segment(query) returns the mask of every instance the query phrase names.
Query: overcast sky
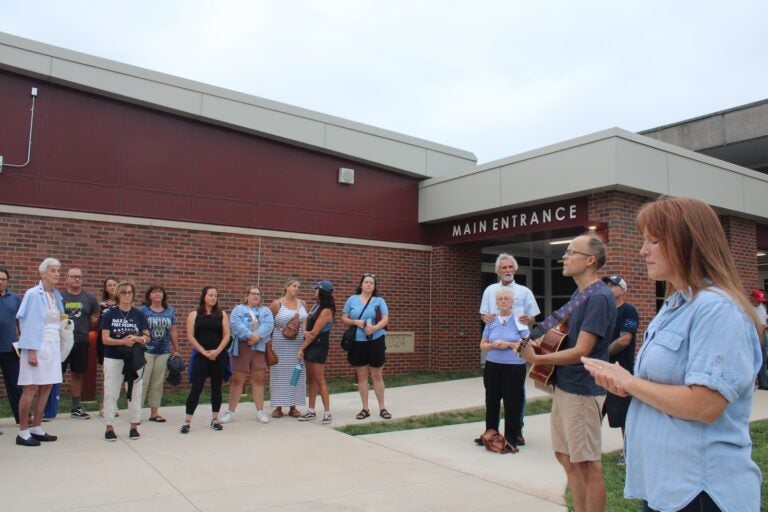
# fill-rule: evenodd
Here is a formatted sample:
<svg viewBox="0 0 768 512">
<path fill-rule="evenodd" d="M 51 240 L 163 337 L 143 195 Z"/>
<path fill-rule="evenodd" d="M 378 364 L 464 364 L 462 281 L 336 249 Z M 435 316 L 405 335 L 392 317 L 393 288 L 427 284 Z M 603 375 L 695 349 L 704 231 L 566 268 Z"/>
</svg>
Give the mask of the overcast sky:
<svg viewBox="0 0 768 512">
<path fill-rule="evenodd" d="M 767 0 L 593 0 L 508 0 L 504 1 L 400 0 L 146 1 L 0 0 L 0 31 L 74 50 L 227 88 L 391 130 L 474 152 L 482 163 L 615 126 L 635 132 L 767 98 L 768 62 L 765 28 L 768 17 Z"/>
</svg>

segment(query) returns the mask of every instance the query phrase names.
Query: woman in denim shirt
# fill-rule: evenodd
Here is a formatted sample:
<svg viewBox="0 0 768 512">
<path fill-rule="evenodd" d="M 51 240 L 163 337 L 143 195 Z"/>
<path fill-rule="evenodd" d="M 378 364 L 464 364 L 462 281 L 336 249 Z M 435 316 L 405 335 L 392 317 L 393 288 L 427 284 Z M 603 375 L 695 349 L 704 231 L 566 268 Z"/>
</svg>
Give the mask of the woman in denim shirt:
<svg viewBox="0 0 768 512">
<path fill-rule="evenodd" d="M 760 509 L 760 471 L 752 460 L 749 424 L 755 377 L 761 363 L 757 318 L 744 293 L 722 228 L 715 211 L 698 199 L 665 197 L 644 206 L 638 214 L 637 225 L 644 238 L 640 254 L 644 257 L 649 277 L 657 281 L 666 281 L 671 294 L 648 328 L 636 360 L 634 376 L 617 365 L 609 365 L 602 361 L 584 358 L 584 364 L 599 384 L 615 394 L 633 397 L 627 417 L 625 446 L 627 467 L 625 497 L 644 500 L 645 511 L 756 511 Z"/>
<path fill-rule="evenodd" d="M 233 375 L 230 392 L 229 409 L 222 417 L 221 422 L 226 423 L 235 421 L 235 411 L 245 386 L 246 379 L 250 376 L 251 388 L 256 409 L 258 422 L 268 423 L 269 419 L 264 410 L 264 391 L 267 365 L 265 356 L 266 344 L 270 342 L 274 324 L 273 316 L 269 308 L 261 305 L 260 289 L 255 286 L 250 288 L 242 304 L 238 304 L 233 310 L 230 317 L 231 332 L 234 339 L 229 351 Z"/>
</svg>

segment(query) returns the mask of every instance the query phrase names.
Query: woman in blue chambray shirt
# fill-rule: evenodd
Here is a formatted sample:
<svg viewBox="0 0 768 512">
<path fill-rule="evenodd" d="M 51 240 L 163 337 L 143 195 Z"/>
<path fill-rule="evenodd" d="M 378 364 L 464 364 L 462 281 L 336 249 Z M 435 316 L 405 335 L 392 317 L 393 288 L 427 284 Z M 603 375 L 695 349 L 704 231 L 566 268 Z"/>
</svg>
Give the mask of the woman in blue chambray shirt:
<svg viewBox="0 0 768 512">
<path fill-rule="evenodd" d="M 485 325 L 480 344 L 480 349 L 487 354 L 483 377 L 485 392 L 486 416 L 486 430 L 498 430 L 499 426 L 500 404 L 503 399 L 505 412 L 504 435 L 508 444 L 501 453 L 518 453 L 517 443 L 521 433 L 520 420 L 526 372 L 526 363 L 517 353 L 518 342 L 530 332 L 523 326 L 518 327 L 512 311 L 514 300 L 512 288 L 502 287 L 495 292 L 495 298 L 498 309 L 498 313 L 491 322 Z M 475 439 L 476 444 L 483 445 L 482 438 Z"/>
<path fill-rule="evenodd" d="M 267 365 L 265 355 L 267 343 L 271 343 L 271 337 L 274 326 L 274 318 L 269 308 L 261 304 L 260 288 L 253 286 L 249 290 L 243 302 L 233 309 L 230 318 L 231 332 L 234 339 L 229 351 L 233 373 L 228 410 L 222 417 L 221 422 L 226 423 L 235 421 L 235 411 L 245 386 L 246 379 L 250 376 L 251 388 L 256 409 L 257 420 L 262 423 L 269 423 L 269 417 L 264 411 L 264 391 Z"/>
<path fill-rule="evenodd" d="M 708 205 L 697 199 L 666 197 L 645 205 L 638 214 L 637 226 L 645 239 L 640 254 L 644 257 L 649 277 L 657 281 L 665 281 L 672 293 L 649 326 L 636 360 L 634 376 L 619 366 L 583 357 L 584 364 L 599 384 L 615 394 L 633 397 L 627 417 L 625 446 L 627 469 L 625 497 L 643 500 L 646 511 L 755 511 L 760 509 L 761 473 L 751 457 L 752 446 L 749 427 L 755 377 L 762 361 L 758 335 L 758 321 L 744 293 L 722 228 L 716 214 Z"/>
</svg>

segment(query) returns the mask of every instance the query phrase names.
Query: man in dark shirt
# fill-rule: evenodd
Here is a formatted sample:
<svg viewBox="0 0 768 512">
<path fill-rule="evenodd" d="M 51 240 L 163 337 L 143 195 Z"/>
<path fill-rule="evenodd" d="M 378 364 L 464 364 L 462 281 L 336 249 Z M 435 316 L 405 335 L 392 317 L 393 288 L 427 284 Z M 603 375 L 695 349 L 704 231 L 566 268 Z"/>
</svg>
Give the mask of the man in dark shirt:
<svg viewBox="0 0 768 512">
<path fill-rule="evenodd" d="M 71 388 L 72 396 L 71 417 L 78 419 L 90 419 L 90 415 L 83 410 L 80 404 L 83 380 L 87 367 L 89 351 L 89 330 L 96 327 L 100 311 L 100 307 L 96 297 L 82 288 L 82 271 L 78 268 L 70 268 L 66 276 L 66 290 L 62 292 L 62 296 L 65 312 L 74 324 L 74 344 L 71 352 L 67 358 L 62 364 L 62 375 L 69 366 L 71 372 Z"/>
<path fill-rule="evenodd" d="M 602 279 L 608 285 L 616 301 L 617 312 L 614 330 L 612 337 L 613 340 L 609 346 L 609 361 L 613 363 L 617 362 L 632 374 L 633 372 L 636 338 L 639 322 L 639 316 L 637 310 L 632 304 L 625 302 L 625 296 L 627 292 L 627 283 L 621 276 L 613 275 Z M 626 417 L 631 397 L 621 397 L 608 392 L 603 408 L 603 416 L 607 414 L 610 427 L 615 428 L 621 428 L 623 437 Z M 624 459 L 623 454 L 619 460 L 619 465 L 624 465 Z"/>
<path fill-rule="evenodd" d="M 594 234 L 590 233 L 573 238 L 563 256 L 563 275 L 572 277 L 579 288 L 573 296 L 584 295 L 568 320 L 568 335 L 558 352 L 537 355 L 529 344 L 522 352 L 522 357 L 532 364 L 555 365 L 555 388 L 550 422 L 552 442 L 556 457 L 565 470 L 576 512 L 605 510 L 606 492 L 601 463 L 601 412 L 606 390 L 597 385 L 580 361 L 582 355 L 608 361 L 608 348 L 612 339 L 616 310 L 613 294 L 596 274 L 606 261 L 606 249 L 602 240 Z"/>
<path fill-rule="evenodd" d="M 21 297 L 7 288 L 10 276 L 6 268 L 0 268 L 0 368 L 2 372 L 8 401 L 17 424 L 19 423 L 19 411 L 18 407 L 21 394 L 21 389 L 17 384 L 19 372 L 19 358 L 12 344 L 18 340 L 18 332 L 16 315 L 21 303 Z"/>
</svg>

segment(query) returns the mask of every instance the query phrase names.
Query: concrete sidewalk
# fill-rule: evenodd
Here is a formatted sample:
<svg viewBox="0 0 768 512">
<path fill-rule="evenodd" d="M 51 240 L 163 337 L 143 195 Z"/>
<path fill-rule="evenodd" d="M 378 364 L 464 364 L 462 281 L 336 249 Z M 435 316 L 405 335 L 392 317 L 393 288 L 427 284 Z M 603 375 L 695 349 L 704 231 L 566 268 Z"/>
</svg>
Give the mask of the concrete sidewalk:
<svg viewBox="0 0 768 512">
<path fill-rule="evenodd" d="M 484 430 L 480 423 L 353 437 L 328 428 L 354 422 L 361 403 L 356 392 L 331 396 L 334 423 L 325 427 L 317 421 L 305 423 L 286 417 L 259 425 L 252 404 L 240 403 L 237 420 L 218 433 L 208 428 L 210 407 L 200 406 L 188 436 L 177 432 L 183 418 L 183 407 L 163 408 L 162 413 L 170 422 L 162 424 L 143 421 L 140 440 L 129 441 L 125 413 L 116 422 L 119 439 L 115 444 L 103 441 L 104 424 L 101 419 L 75 420 L 64 414 L 44 426 L 50 433 L 60 436 L 59 441 L 31 449 L 14 445 L 16 430 L 11 419 L 0 420 L 0 472 L 4 510 L 61 511 L 141 510 L 146 511 L 323 510 L 375 511 L 414 510 L 487 510 L 511 506 L 524 511 L 561 511 L 565 478 L 550 449 L 548 415 L 527 417 L 525 432 L 528 444 L 516 455 L 496 455 L 474 445 L 471 440 Z M 480 378 L 388 389 L 386 406 L 395 418 L 479 406 L 483 403 L 482 382 Z M 756 392 L 754 418 L 768 418 L 768 392 Z M 619 432 L 605 428 L 604 451 L 620 449 Z M 363 422 L 378 420 L 376 400 L 371 393 L 371 417 Z M 529 399 L 541 393 L 529 387 Z"/>
</svg>

